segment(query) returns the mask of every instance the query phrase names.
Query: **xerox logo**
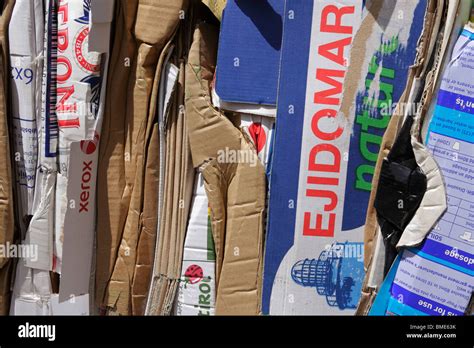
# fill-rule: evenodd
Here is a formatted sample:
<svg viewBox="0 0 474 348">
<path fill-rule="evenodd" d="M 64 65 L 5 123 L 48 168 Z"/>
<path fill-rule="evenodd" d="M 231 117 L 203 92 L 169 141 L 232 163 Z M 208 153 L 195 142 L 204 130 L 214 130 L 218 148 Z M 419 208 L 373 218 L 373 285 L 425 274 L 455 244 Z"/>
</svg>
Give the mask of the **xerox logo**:
<svg viewBox="0 0 474 348">
<path fill-rule="evenodd" d="M 91 188 L 92 171 L 92 167 L 93 161 L 84 161 L 83 166 L 81 180 L 81 184 L 80 205 L 80 209 L 78 213 L 89 212 L 89 203 Z"/>
<path fill-rule="evenodd" d="M 91 183 L 93 176 L 93 160 L 83 161 L 82 169 L 81 182 L 80 206 L 79 213 L 89 213 L 89 204 L 91 193 Z M 88 155 L 92 155 L 97 149 L 99 143 L 100 137 L 98 133 L 95 133 L 94 139 L 90 140 L 85 140 L 81 141 L 81 149 L 84 154 Z"/>
<path fill-rule="evenodd" d="M 81 148 L 82 152 L 86 154 L 86 155 L 90 155 L 94 153 L 96 150 L 99 143 L 100 137 L 98 133 L 95 133 L 94 138 L 95 139 L 89 140 L 85 140 L 81 141 Z"/>
</svg>

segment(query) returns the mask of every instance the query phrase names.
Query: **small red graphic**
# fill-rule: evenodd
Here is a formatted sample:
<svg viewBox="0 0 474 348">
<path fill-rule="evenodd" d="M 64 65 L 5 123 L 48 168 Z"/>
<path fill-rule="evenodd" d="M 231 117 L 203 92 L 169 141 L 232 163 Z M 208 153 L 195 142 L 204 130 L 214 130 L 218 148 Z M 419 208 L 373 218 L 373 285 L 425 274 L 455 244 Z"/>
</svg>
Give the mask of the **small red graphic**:
<svg viewBox="0 0 474 348">
<path fill-rule="evenodd" d="M 93 154 L 96 150 L 99 144 L 100 137 L 98 133 L 96 133 L 95 132 L 94 139 L 90 140 L 82 140 L 81 143 L 81 149 L 85 154 L 89 155 Z"/>
<path fill-rule="evenodd" d="M 79 128 L 80 126 L 80 122 L 79 118 L 73 118 L 75 119 L 62 120 L 58 120 L 58 126 L 61 128 Z"/>
<path fill-rule="evenodd" d="M 196 284 L 200 282 L 203 278 L 203 271 L 201 267 L 197 265 L 191 265 L 186 269 L 185 276 L 187 280 L 190 284 Z"/>
<path fill-rule="evenodd" d="M 257 149 L 257 154 L 261 152 L 264 147 L 266 143 L 267 137 L 264 129 L 261 124 L 262 123 L 253 123 L 249 126 L 248 130 L 251 137 Z"/>
</svg>

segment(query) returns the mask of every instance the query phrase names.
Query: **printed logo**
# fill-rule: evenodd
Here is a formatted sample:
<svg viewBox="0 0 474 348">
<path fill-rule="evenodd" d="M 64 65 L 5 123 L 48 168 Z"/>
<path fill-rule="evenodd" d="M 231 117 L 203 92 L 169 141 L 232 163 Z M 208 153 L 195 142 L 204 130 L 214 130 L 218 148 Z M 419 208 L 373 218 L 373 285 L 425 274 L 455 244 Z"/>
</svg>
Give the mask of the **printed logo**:
<svg viewBox="0 0 474 348">
<path fill-rule="evenodd" d="M 80 208 L 78 213 L 89 213 L 89 204 L 91 197 L 92 184 L 91 183 L 92 179 L 93 167 L 93 161 L 92 160 L 88 161 L 84 161 L 83 166 L 81 180 Z"/>
<path fill-rule="evenodd" d="M 356 309 L 362 288 L 362 284 L 359 280 L 363 279 L 364 274 L 363 261 L 363 243 L 357 243 L 347 242 L 345 243 L 337 243 L 330 245 L 322 251 L 318 259 L 307 259 L 299 261 L 292 267 L 291 276 L 294 282 L 304 287 L 314 287 L 319 295 L 326 297 L 327 304 L 332 307 L 337 307 L 342 310 L 347 309 Z"/>
<path fill-rule="evenodd" d="M 94 164 L 92 160 L 85 160 L 83 162 L 81 179 L 81 183 L 80 206 L 79 213 L 90 213 L 89 206 L 90 200 L 92 199 L 93 189 L 93 166 Z M 81 141 L 81 149 L 84 154 L 88 155 L 92 155 L 97 149 L 99 143 L 100 137 L 98 133 L 96 132 L 92 140 L 85 140 Z"/>
<path fill-rule="evenodd" d="M 197 265 L 194 264 L 189 266 L 186 270 L 185 274 L 186 282 L 192 284 L 196 284 L 200 282 L 203 278 L 204 275 L 201 267 Z"/>
<path fill-rule="evenodd" d="M 100 138 L 99 134 L 96 132 L 94 136 L 94 139 L 90 140 L 82 140 L 81 143 L 81 149 L 84 154 L 89 155 L 93 154 L 96 150 L 98 146 Z"/>
<path fill-rule="evenodd" d="M 90 27 L 86 26 L 79 32 L 75 39 L 74 44 L 75 57 L 77 62 L 83 70 L 89 73 L 98 73 L 100 70 L 100 65 L 91 63 L 87 59 L 87 50 L 88 42 L 89 28 Z"/>
</svg>

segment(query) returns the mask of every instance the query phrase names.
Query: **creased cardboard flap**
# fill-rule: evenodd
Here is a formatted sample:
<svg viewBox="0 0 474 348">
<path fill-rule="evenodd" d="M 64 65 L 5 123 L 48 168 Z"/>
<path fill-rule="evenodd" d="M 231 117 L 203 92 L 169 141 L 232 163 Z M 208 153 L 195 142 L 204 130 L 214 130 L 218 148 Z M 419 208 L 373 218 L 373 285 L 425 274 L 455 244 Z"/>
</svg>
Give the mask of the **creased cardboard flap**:
<svg viewBox="0 0 474 348">
<path fill-rule="evenodd" d="M 211 212 L 212 228 L 216 253 L 216 280 L 217 284 L 216 307 L 216 314 L 259 314 L 260 308 L 261 275 L 263 256 L 263 213 L 265 205 L 265 172 L 252 145 L 248 143 L 242 133 L 222 114 L 213 108 L 210 99 L 210 87 L 213 77 L 216 55 L 217 32 L 211 25 L 199 24 L 194 33 L 194 39 L 186 69 L 186 106 L 189 122 L 189 137 L 194 166 L 199 167 L 202 173 Z M 249 154 L 254 162 L 219 159 L 219 154 L 225 149 Z M 204 139 L 213 139 L 212 143 Z"/>
</svg>

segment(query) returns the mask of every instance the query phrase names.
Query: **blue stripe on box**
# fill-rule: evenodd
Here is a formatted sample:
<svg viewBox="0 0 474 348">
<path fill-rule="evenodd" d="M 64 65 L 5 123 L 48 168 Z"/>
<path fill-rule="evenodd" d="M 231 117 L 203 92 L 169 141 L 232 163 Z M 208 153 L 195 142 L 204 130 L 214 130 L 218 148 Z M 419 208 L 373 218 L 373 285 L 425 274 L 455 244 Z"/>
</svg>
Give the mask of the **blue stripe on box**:
<svg viewBox="0 0 474 348">
<path fill-rule="evenodd" d="M 269 213 L 265 256 L 262 301 L 262 310 L 263 314 L 269 314 L 271 293 L 278 268 L 285 255 L 293 244 L 295 224 L 300 163 L 301 144 L 306 93 L 307 78 L 313 11 L 313 1 L 303 0 L 287 0 L 285 3 L 281 65 L 277 115 L 273 148 L 271 177 L 269 187 Z M 286 14 L 292 9 L 295 17 L 290 20 Z M 289 209 L 289 199 L 294 201 L 294 209 Z M 294 108 L 294 113 L 290 114 L 289 109 L 291 104 Z"/>
</svg>

